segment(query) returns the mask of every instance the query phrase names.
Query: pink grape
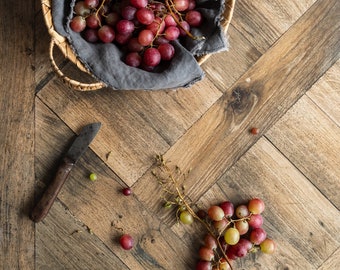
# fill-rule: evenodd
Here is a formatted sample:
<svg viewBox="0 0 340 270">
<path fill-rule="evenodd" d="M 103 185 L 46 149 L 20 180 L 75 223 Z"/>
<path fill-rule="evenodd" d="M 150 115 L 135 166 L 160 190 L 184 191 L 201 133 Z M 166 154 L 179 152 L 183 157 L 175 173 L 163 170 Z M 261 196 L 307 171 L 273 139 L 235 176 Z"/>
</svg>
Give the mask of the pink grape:
<svg viewBox="0 0 340 270">
<path fill-rule="evenodd" d="M 97 31 L 98 30 L 92 29 L 88 28 L 90 29 L 85 29 L 83 33 L 83 36 L 85 40 L 91 43 L 94 43 L 98 41 L 99 39 Z"/>
<path fill-rule="evenodd" d="M 128 42 L 127 46 L 129 51 L 132 52 L 141 52 L 144 48 L 144 46 L 143 46 L 139 43 L 137 38 L 131 38 Z"/>
<path fill-rule="evenodd" d="M 151 24 L 154 20 L 155 19 L 153 11 L 149 10 L 151 9 L 144 8 L 140 8 L 136 13 L 136 17 L 141 24 L 147 25 Z"/>
<path fill-rule="evenodd" d="M 200 12 L 195 10 L 191 10 L 187 12 L 185 16 L 185 20 L 189 23 L 189 25 L 193 27 L 197 27 L 201 25 L 202 21 L 202 16 Z"/>
<path fill-rule="evenodd" d="M 115 38 L 115 33 L 113 28 L 107 25 L 103 25 L 98 31 L 98 35 L 100 40 L 105 43 L 109 43 L 113 41 Z"/>
<path fill-rule="evenodd" d="M 263 219 L 262 215 L 258 214 L 252 214 L 249 219 L 248 222 L 250 227 L 255 228 L 260 228 L 263 224 Z"/>
<path fill-rule="evenodd" d="M 86 25 L 90 28 L 95 29 L 99 27 L 100 25 L 100 21 L 101 21 L 99 17 L 98 15 L 97 17 L 97 15 L 93 13 L 94 14 L 92 14 L 87 17 L 86 18 Z"/>
<path fill-rule="evenodd" d="M 196 0 L 189 0 L 188 10 L 192 10 L 195 9 L 196 5 Z"/>
<path fill-rule="evenodd" d="M 188 9 L 189 5 L 189 0 L 174 0 L 173 3 L 174 1 L 174 6 L 177 11 L 184 11 Z"/>
<path fill-rule="evenodd" d="M 173 26 L 177 26 L 177 22 L 175 20 L 172 15 L 168 14 L 169 15 L 166 15 L 164 20 L 166 27 Z"/>
<path fill-rule="evenodd" d="M 236 216 L 239 218 L 243 218 L 249 216 L 249 214 L 250 214 L 247 206 L 245 205 L 240 205 L 236 207 L 235 212 Z"/>
<path fill-rule="evenodd" d="M 138 42 L 143 46 L 147 46 L 151 45 L 152 42 L 154 38 L 154 35 L 151 30 L 145 29 L 141 31 L 138 36 Z"/>
<path fill-rule="evenodd" d="M 234 214 L 234 207 L 233 203 L 229 201 L 225 201 L 225 202 L 220 203 L 220 205 L 219 205 L 223 210 L 225 214 L 226 218 L 227 216 L 228 218 L 233 216 Z"/>
<path fill-rule="evenodd" d="M 208 216 L 214 221 L 219 221 L 223 219 L 224 217 L 224 212 L 222 208 L 218 206 L 215 205 L 211 206 L 208 210 Z"/>
<path fill-rule="evenodd" d="M 249 225 L 247 221 L 245 220 L 240 220 L 235 223 L 235 228 L 239 231 L 240 235 L 243 235 L 247 233 L 249 229 Z"/>
<path fill-rule="evenodd" d="M 72 18 L 70 22 L 70 27 L 74 32 L 78 32 L 79 33 L 83 31 L 86 27 L 86 20 L 81 16 L 76 16 Z"/>
<path fill-rule="evenodd" d="M 158 49 L 161 55 L 161 59 L 165 61 L 169 61 L 170 60 L 174 57 L 175 51 L 174 47 L 172 45 L 168 43 L 163 43 L 165 44 L 160 44 L 158 47 Z"/>
<path fill-rule="evenodd" d="M 122 235 L 119 241 L 122 248 L 126 250 L 129 250 L 133 248 L 134 244 L 134 240 L 131 235 L 127 234 L 123 234 L 125 235 Z"/>
<path fill-rule="evenodd" d="M 227 228 L 229 222 L 225 219 L 221 219 L 223 220 L 215 221 L 214 220 L 213 225 L 216 230 L 221 233 Z"/>
<path fill-rule="evenodd" d="M 248 206 L 249 211 L 254 214 L 260 214 L 264 211 L 265 207 L 264 201 L 258 198 L 254 198 L 249 201 Z"/>
<path fill-rule="evenodd" d="M 210 270 L 214 269 L 212 267 L 212 263 L 207 261 L 199 261 L 196 266 L 196 270 Z"/>
<path fill-rule="evenodd" d="M 165 38 L 171 41 L 175 40 L 179 37 L 180 33 L 180 31 L 177 26 L 170 26 L 166 28 L 164 32 L 165 36 Z"/>
<path fill-rule="evenodd" d="M 189 26 L 188 22 L 184 21 L 181 21 L 180 24 L 179 28 L 180 32 L 180 36 L 186 36 L 189 31 L 190 33 L 190 24 Z"/>
<path fill-rule="evenodd" d="M 139 67 L 141 65 L 142 59 L 140 55 L 136 52 L 131 52 L 127 54 L 125 59 L 125 63 L 130 66 L 135 67 Z M 123 194 L 125 195 L 124 192 Z"/>
<path fill-rule="evenodd" d="M 135 17 L 136 11 L 137 13 L 137 8 L 129 5 L 124 7 L 123 7 L 121 11 L 121 14 L 124 19 L 129 20 L 133 20 Z"/>
<path fill-rule="evenodd" d="M 148 0 L 130 0 L 130 4 L 137 8 L 143 8 L 147 6 L 148 2 Z"/>
<path fill-rule="evenodd" d="M 85 5 L 90 8 L 96 8 L 99 4 L 99 0 L 84 0 Z"/>
<path fill-rule="evenodd" d="M 151 30 L 156 37 L 156 34 L 162 34 L 164 31 L 165 27 L 165 23 L 161 18 L 157 17 L 156 17 L 152 23 L 148 25 L 147 25 L 146 29 Z"/>
<path fill-rule="evenodd" d="M 205 246 L 212 250 L 217 249 L 218 245 L 215 238 L 210 234 L 207 234 L 204 239 L 204 242 Z"/>
<path fill-rule="evenodd" d="M 266 238 L 267 234 L 264 229 L 260 228 L 254 228 L 250 233 L 249 237 L 250 241 L 256 245 L 258 245 L 262 243 Z"/>
<path fill-rule="evenodd" d="M 132 33 L 126 34 L 117 33 L 115 37 L 115 40 L 118 44 L 123 45 L 127 44 L 129 40 L 130 40 L 132 35 L 130 34 Z"/>
<path fill-rule="evenodd" d="M 145 50 L 143 57 L 143 61 L 145 65 L 153 67 L 157 66 L 160 62 L 161 60 L 161 56 L 159 52 L 156 48 L 149 48 Z M 184 211 L 181 213 L 182 214 Z"/>
<path fill-rule="evenodd" d="M 77 14 L 75 15 L 85 16 L 89 15 L 91 11 L 89 7 L 86 6 L 84 1 L 80 1 L 76 3 L 74 7 L 74 12 Z"/>
<path fill-rule="evenodd" d="M 120 19 L 120 15 L 116 12 L 112 12 L 108 13 L 105 17 L 105 21 L 107 25 L 108 24 L 110 26 L 115 26 L 116 24 Z"/>
<path fill-rule="evenodd" d="M 214 257 L 214 252 L 213 250 L 208 248 L 204 246 L 199 249 L 199 256 L 201 260 L 206 261 L 212 261 Z"/>
<path fill-rule="evenodd" d="M 118 32 L 125 35 L 128 34 L 132 33 L 134 31 L 135 27 L 133 23 L 133 22 L 124 19 L 117 22 L 116 27 L 117 32 Z"/>
</svg>

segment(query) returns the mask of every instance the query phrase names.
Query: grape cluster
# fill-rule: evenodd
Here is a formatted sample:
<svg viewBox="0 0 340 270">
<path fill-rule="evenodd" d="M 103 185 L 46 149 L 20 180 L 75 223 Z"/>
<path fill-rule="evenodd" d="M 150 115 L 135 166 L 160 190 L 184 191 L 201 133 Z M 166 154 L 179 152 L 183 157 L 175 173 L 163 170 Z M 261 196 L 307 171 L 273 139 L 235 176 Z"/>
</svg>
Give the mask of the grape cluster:
<svg viewBox="0 0 340 270">
<path fill-rule="evenodd" d="M 191 27 L 200 27 L 203 19 L 202 14 L 196 10 L 196 4 L 195 0 L 127 0 L 120 1 L 110 0 L 84 0 L 75 2 L 74 11 L 74 15 L 70 22 L 70 28 L 74 31 L 80 33 L 87 42 L 94 43 L 100 42 L 105 43 L 114 43 L 120 46 L 124 50 L 125 54 L 123 61 L 128 65 L 134 67 L 138 67 L 148 71 L 152 71 L 162 62 L 168 62 L 175 56 L 175 47 L 170 43 L 184 36 L 189 36 L 194 39 L 197 39 L 190 32 Z"/>
<path fill-rule="evenodd" d="M 218 205 L 211 206 L 206 213 L 204 212 L 197 213 L 198 217 L 205 223 L 208 229 L 208 233 L 204 239 L 204 243 L 199 250 L 199 256 L 200 260 L 197 264 L 196 269 L 201 270 L 215 269 L 220 270 L 230 269 L 230 262 L 243 257 L 252 252 L 262 251 L 264 253 L 270 254 L 274 252 L 276 245 L 274 241 L 267 237 L 266 231 L 262 228 L 263 220 L 262 213 L 266 207 L 262 199 L 257 198 L 253 198 L 247 204 L 242 204 L 235 207 L 233 203 L 229 201 L 222 202 Z"/>
</svg>

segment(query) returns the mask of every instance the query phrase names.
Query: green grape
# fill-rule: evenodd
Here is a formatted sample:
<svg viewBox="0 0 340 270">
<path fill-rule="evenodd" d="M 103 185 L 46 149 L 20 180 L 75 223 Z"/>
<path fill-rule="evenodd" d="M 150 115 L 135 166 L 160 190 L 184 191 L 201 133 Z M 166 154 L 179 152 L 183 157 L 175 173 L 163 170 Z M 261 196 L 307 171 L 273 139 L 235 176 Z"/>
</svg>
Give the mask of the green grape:
<svg viewBox="0 0 340 270">
<path fill-rule="evenodd" d="M 276 249 L 276 245 L 274 241 L 271 239 L 267 238 L 260 244 L 260 248 L 263 253 L 270 254 L 274 253 L 275 249 Z"/>
<path fill-rule="evenodd" d="M 97 175 L 95 173 L 91 173 L 89 176 L 89 179 L 92 181 L 96 181 L 97 179 Z"/>
<path fill-rule="evenodd" d="M 235 228 L 231 227 L 226 230 L 224 236 L 225 242 L 230 245 L 234 245 L 237 244 L 240 238 L 240 234 L 238 230 Z"/>
<path fill-rule="evenodd" d="M 194 220 L 193 216 L 188 212 L 190 211 L 185 210 L 180 213 L 180 217 L 179 217 L 181 222 L 184 224 L 188 225 L 192 224 Z"/>
</svg>

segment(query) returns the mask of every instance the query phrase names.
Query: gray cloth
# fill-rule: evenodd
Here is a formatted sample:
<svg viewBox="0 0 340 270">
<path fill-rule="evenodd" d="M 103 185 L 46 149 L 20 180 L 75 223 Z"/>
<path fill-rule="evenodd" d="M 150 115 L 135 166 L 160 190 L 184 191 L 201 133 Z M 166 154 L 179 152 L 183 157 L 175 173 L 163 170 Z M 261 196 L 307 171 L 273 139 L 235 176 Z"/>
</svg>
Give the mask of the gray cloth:
<svg viewBox="0 0 340 270">
<path fill-rule="evenodd" d="M 197 36 L 204 36 L 206 40 L 193 40 L 188 37 L 181 43 L 176 41 L 172 43 L 175 47 L 175 56 L 166 67 L 156 72 L 150 72 L 128 66 L 122 61 L 123 53 L 121 49 L 113 43 L 99 43 L 93 44 L 85 41 L 80 34 L 72 31 L 69 27 L 69 22 L 73 15 L 73 7 L 76 0 L 52 0 L 52 14 L 54 26 L 57 32 L 68 39 L 69 43 L 81 62 L 85 65 L 96 78 L 114 89 L 127 90 L 149 90 L 172 89 L 190 86 L 204 77 L 204 73 L 193 56 L 196 55 L 202 55 L 208 53 L 212 53 L 227 49 L 228 43 L 220 26 L 220 17 L 224 7 L 224 0 L 197 0 L 197 9 L 204 15 L 204 25 L 199 29 L 195 29 L 191 32 Z"/>
</svg>

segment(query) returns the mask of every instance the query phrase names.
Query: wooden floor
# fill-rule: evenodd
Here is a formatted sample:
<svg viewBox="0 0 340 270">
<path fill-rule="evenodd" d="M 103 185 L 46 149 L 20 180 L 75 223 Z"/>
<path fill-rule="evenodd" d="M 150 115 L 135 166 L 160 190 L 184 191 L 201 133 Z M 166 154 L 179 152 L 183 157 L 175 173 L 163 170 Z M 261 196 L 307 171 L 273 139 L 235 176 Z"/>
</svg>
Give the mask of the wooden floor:
<svg viewBox="0 0 340 270">
<path fill-rule="evenodd" d="M 186 192 L 192 202 L 204 208 L 223 199 L 239 203 L 256 196 L 263 198 L 266 204 L 264 228 L 279 246 L 274 255 L 256 254 L 235 262 L 234 269 L 329 270 L 340 269 L 340 98 L 340 0 L 263 0 L 237 0 L 229 31 L 230 50 L 210 57 L 203 65 L 206 78 L 189 89 L 153 92 L 141 91 L 114 91 L 110 89 L 88 92 L 74 91 L 67 87 L 51 70 L 48 56 L 49 36 L 44 23 L 39 1 L 19 0 L 14 4 L 5 0 L 0 12 L 1 32 L 0 159 L 0 268 L 5 270 L 20 269 L 168 269 L 194 269 L 203 228 L 199 225 L 185 226 L 177 224 L 173 212 L 164 210 L 160 196 L 160 188 L 152 174 L 155 154 L 160 154 L 183 170 L 192 169 L 185 182 Z M 74 169 L 45 220 L 35 225 L 28 217 L 29 212 L 51 179 L 59 160 L 75 134 L 83 125 L 100 120 L 103 126 L 88 150 Z M 117 242 L 120 232 L 117 227 L 133 235 L 136 241 L 135 247 L 129 251 L 122 250 Z M 78 79 L 84 79 L 84 75 L 56 52 L 56 59 L 62 70 Z M 133 196 L 122 196 L 121 189 L 126 186 L 132 186 Z M 99 175 L 96 182 L 89 181 L 88 176 L 91 171 Z M 257 126 L 261 132 L 253 136 L 248 130 Z"/>
</svg>

